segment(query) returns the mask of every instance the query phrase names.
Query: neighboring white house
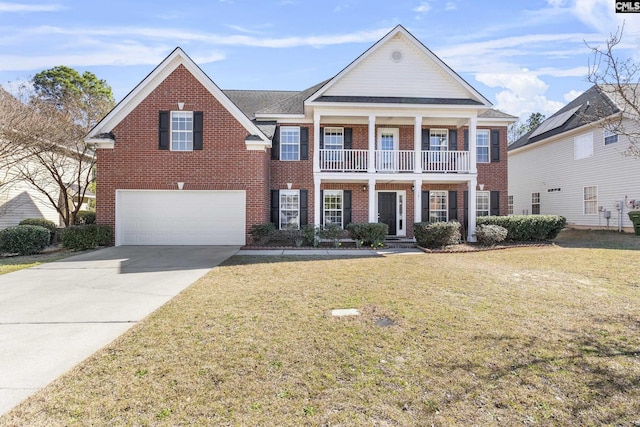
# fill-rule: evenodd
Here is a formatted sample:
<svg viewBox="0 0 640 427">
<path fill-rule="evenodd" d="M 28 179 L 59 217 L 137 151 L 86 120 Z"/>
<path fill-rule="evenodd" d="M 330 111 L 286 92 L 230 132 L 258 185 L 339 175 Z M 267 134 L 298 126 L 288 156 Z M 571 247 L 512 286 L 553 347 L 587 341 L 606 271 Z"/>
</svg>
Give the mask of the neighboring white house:
<svg viewBox="0 0 640 427">
<path fill-rule="evenodd" d="M 577 228 L 603 228 L 633 230 L 633 226 L 627 214 L 631 210 L 640 210 L 640 159 L 623 155 L 630 142 L 625 137 L 612 134 L 600 128 L 596 116 L 619 114 L 621 109 L 605 94 L 597 86 L 593 86 L 531 131 L 508 147 L 509 214 L 553 214 L 565 216 L 569 226 Z"/>
</svg>

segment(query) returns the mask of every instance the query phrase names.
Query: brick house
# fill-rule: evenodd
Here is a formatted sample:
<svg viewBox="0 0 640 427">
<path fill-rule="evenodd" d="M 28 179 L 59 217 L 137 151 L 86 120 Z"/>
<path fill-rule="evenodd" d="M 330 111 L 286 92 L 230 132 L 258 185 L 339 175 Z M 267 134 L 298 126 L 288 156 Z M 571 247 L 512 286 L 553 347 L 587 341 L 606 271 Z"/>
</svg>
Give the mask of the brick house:
<svg viewBox="0 0 640 427">
<path fill-rule="evenodd" d="M 281 228 L 334 223 L 343 227 L 350 222 L 387 222 L 390 236 L 413 238 L 413 222 L 457 219 L 464 224 L 468 240 L 473 240 L 476 215 L 503 215 L 507 213 L 507 126 L 517 118 L 492 109 L 491 103 L 438 58 L 403 27 L 399 25 L 334 77 L 300 92 L 222 90 L 178 47 L 116 106 L 90 133 L 85 141 L 97 147 L 97 222 L 115 226 L 115 244 L 245 244 L 250 226 L 271 221 Z"/>
</svg>

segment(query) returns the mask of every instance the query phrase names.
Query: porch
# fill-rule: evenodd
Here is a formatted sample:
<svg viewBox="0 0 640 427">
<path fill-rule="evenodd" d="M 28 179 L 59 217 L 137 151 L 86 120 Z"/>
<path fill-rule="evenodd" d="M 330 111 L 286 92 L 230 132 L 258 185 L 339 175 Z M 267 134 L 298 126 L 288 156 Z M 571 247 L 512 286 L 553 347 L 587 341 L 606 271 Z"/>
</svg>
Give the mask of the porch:
<svg viewBox="0 0 640 427">
<path fill-rule="evenodd" d="M 470 173 L 470 151 L 417 150 L 377 150 L 335 149 L 319 149 L 320 172 L 342 172 L 425 173 Z"/>
</svg>

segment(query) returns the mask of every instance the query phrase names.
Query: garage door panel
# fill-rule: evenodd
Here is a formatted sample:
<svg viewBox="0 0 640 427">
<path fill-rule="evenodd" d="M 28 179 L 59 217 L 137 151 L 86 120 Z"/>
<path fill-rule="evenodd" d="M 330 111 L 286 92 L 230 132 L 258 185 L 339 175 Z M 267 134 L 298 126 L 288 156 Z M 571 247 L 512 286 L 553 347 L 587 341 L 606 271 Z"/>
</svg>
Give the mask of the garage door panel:
<svg viewBox="0 0 640 427">
<path fill-rule="evenodd" d="M 116 215 L 116 244 L 129 245 L 240 245 L 245 244 L 246 202 L 245 191 L 178 191 L 122 190 L 117 192 Z"/>
</svg>

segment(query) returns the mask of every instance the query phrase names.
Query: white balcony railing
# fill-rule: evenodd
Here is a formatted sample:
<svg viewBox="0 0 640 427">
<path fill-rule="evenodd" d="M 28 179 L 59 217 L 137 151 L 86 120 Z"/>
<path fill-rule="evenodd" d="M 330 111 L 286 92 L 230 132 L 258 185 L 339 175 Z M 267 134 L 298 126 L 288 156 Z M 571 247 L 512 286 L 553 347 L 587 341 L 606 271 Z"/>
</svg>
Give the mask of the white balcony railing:
<svg viewBox="0 0 640 427">
<path fill-rule="evenodd" d="M 354 150 L 320 149 L 320 170 L 326 172 L 368 172 L 369 150 Z M 422 173 L 444 173 L 448 172 L 467 173 L 470 169 L 470 157 L 468 151 L 422 151 L 420 157 Z M 377 150 L 373 152 L 375 172 L 389 173 L 414 172 L 414 150 Z"/>
</svg>

